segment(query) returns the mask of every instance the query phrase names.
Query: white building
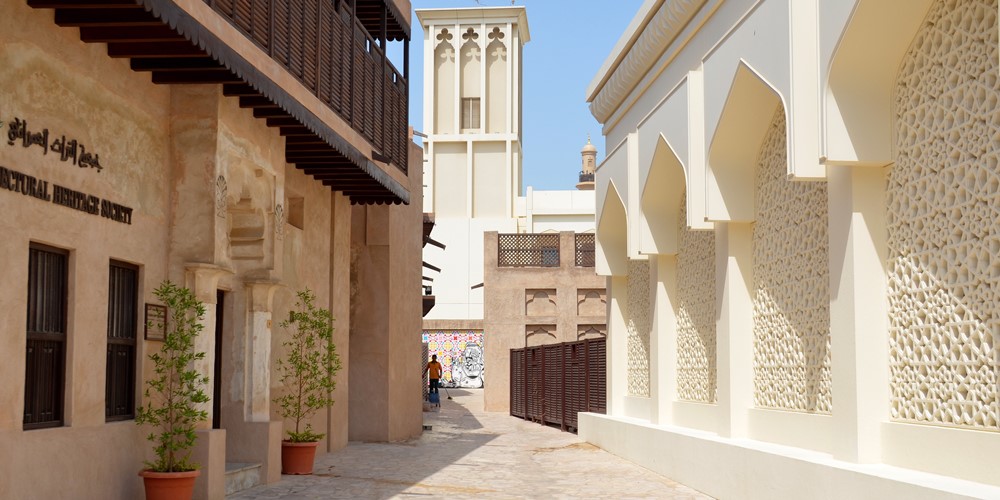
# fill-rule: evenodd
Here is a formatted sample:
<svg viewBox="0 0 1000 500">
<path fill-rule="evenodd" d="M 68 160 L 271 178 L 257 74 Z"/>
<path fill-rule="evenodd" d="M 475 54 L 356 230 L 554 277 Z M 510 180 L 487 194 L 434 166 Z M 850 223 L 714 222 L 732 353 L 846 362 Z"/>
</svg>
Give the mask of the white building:
<svg viewBox="0 0 1000 500">
<path fill-rule="evenodd" d="M 516 202 L 521 186 L 521 105 L 520 81 L 522 47 L 530 38 L 525 9 L 521 7 L 506 8 L 430 9 L 415 11 L 424 31 L 424 94 L 425 170 L 425 212 L 433 213 L 435 220 L 434 238 L 447 248 L 427 247 L 424 261 L 435 262 L 442 270 L 434 279 L 436 303 L 425 320 L 482 320 L 483 289 L 471 287 L 482 282 L 483 231 L 517 232 Z"/>
<path fill-rule="evenodd" d="M 416 11 L 424 31 L 424 66 L 425 198 L 424 211 L 433 214 L 435 225 L 431 238 L 442 245 L 427 245 L 424 250 L 424 262 L 431 266 L 426 274 L 433 289 L 435 306 L 424 316 L 423 340 L 445 365 L 445 383 L 464 384 L 462 373 L 452 379 L 451 360 L 468 359 L 467 346 L 474 345 L 478 357 L 484 344 L 484 295 L 484 234 L 488 232 L 511 233 L 567 231 L 592 232 L 594 228 L 594 191 L 572 190 L 534 191 L 530 186 L 522 197 L 521 54 L 530 38 L 525 8 L 521 7 L 497 8 L 430 9 Z M 589 142 L 583 151 L 584 165 L 578 189 L 591 189 L 597 149 Z M 482 387 L 483 377 L 478 372 L 470 387 Z"/>
<path fill-rule="evenodd" d="M 609 415 L 580 415 L 580 435 L 590 442 L 718 498 L 1000 498 L 1000 235 L 1000 136 L 997 0 L 660 0 L 647 0 L 591 85 L 588 98 L 612 151 L 597 170 L 597 270 L 609 280 Z"/>
</svg>

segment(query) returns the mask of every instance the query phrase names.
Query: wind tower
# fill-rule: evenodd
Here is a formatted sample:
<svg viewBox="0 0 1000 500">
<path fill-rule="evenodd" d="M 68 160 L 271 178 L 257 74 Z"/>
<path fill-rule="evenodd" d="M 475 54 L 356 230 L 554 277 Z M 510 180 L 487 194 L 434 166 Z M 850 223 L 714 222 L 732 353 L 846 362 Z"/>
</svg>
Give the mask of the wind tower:
<svg viewBox="0 0 1000 500">
<path fill-rule="evenodd" d="M 425 134 L 424 211 L 435 214 L 435 239 L 445 244 L 446 249 L 427 248 L 424 261 L 441 267 L 440 275 L 434 278 L 435 305 L 424 320 L 482 320 L 483 289 L 475 287 L 483 281 L 483 232 L 488 231 L 517 232 L 516 204 L 521 192 L 522 174 L 521 77 L 523 45 L 530 41 L 525 7 L 455 9 L 423 9 L 415 11 L 424 31 L 424 130 Z"/>
</svg>

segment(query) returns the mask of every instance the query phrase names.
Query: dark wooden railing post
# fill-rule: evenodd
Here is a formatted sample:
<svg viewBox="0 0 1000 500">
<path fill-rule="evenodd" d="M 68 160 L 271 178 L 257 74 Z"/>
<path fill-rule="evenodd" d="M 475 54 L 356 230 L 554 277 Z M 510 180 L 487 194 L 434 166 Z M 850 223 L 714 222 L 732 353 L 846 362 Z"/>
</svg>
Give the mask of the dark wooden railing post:
<svg viewBox="0 0 1000 500">
<path fill-rule="evenodd" d="M 381 116 L 387 116 L 386 107 L 387 55 L 386 51 L 387 39 L 387 20 L 388 6 L 384 4 L 381 10 L 379 45 L 381 49 L 382 62 L 380 74 L 381 88 L 381 97 L 382 111 Z M 392 150 L 387 147 L 386 138 L 386 130 L 388 124 L 383 119 L 381 130 L 381 137 L 379 137 L 379 147 L 384 155 L 391 159 L 394 155 Z M 373 117 L 380 115 L 373 109 Z"/>
<path fill-rule="evenodd" d="M 356 115 L 354 111 L 355 91 L 356 84 L 355 77 L 355 53 L 357 40 L 356 39 L 356 0 L 350 0 L 350 11 L 351 21 L 349 26 L 350 38 L 349 50 L 350 58 L 350 67 L 349 71 L 350 83 L 350 93 L 349 97 L 350 109 L 350 122 L 355 130 L 357 130 Z"/>
<path fill-rule="evenodd" d="M 273 60 L 274 56 L 274 42 L 275 38 L 274 29 L 274 20 L 275 0 L 268 0 L 268 36 L 266 37 L 267 41 L 267 53 Z"/>
</svg>

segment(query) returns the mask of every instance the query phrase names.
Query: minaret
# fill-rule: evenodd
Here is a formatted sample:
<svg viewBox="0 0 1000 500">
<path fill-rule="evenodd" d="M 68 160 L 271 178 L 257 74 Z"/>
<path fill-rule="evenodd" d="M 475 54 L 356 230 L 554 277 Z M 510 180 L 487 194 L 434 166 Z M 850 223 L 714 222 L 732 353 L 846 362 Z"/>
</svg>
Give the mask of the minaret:
<svg viewBox="0 0 1000 500">
<path fill-rule="evenodd" d="M 594 181 L 595 177 L 597 149 L 591 142 L 589 134 L 588 135 L 587 144 L 581 149 L 582 163 L 582 168 L 579 177 L 579 182 L 576 186 L 578 190 L 595 190 L 595 185 Z"/>
</svg>

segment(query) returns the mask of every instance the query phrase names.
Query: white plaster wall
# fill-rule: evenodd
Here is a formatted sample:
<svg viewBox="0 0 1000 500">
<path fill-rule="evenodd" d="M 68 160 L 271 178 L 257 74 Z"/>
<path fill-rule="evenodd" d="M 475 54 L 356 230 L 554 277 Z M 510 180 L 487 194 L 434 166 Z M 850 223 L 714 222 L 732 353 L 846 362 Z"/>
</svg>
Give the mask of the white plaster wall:
<svg viewBox="0 0 1000 500">
<path fill-rule="evenodd" d="M 981 484 L 950 477 L 877 464 L 867 465 L 835 460 L 826 454 L 748 440 L 723 439 L 713 433 L 679 427 L 655 426 L 632 419 L 588 413 L 579 413 L 579 437 L 614 454 L 643 465 L 651 470 L 719 499 L 762 500 L 798 500 L 802 499 L 839 500 L 847 498 L 873 500 L 897 499 L 974 499 L 1000 498 L 1000 487 Z"/>
<path fill-rule="evenodd" d="M 994 231 L 972 229 L 989 216 L 972 206 L 997 194 L 977 190 L 994 183 L 993 105 L 969 129 L 953 128 L 942 140 L 950 153 L 932 153 L 938 147 L 920 140 L 939 133 L 936 123 L 959 123 L 979 112 L 981 103 L 992 102 L 998 76 L 994 67 L 982 73 L 963 69 L 987 60 L 995 66 L 998 50 L 932 35 L 920 38 L 951 62 L 929 64 L 913 81 L 945 85 L 942 89 L 921 93 L 909 115 L 888 116 L 894 101 L 885 72 L 895 73 L 929 5 L 926 1 L 863 0 L 838 2 L 708 1 L 679 33 L 604 123 L 609 154 L 596 175 L 597 272 L 609 276 L 609 416 L 581 416 L 580 435 L 589 441 L 719 498 L 1000 498 L 998 467 L 1000 436 L 990 407 L 997 392 L 992 374 L 966 377 L 974 383 L 931 412 L 932 399 L 944 397 L 940 387 L 908 385 L 924 392 L 896 408 L 904 421 L 973 422 L 964 429 L 890 421 L 889 364 L 884 273 L 885 221 L 883 166 L 888 163 L 892 129 L 906 137 L 907 146 L 939 158 L 923 168 L 960 162 L 964 173 L 949 181 L 959 192 L 953 205 L 962 205 L 961 233 L 977 232 L 976 242 L 992 241 Z M 708 159 L 714 145 L 727 150 L 732 137 L 714 144 L 734 101 L 733 84 L 740 67 L 758 87 L 753 91 L 787 110 L 787 183 L 825 179 L 827 167 L 836 172 L 836 192 L 830 187 L 828 224 L 829 262 L 810 263 L 818 285 L 829 284 L 830 331 L 833 359 L 822 364 L 831 371 L 836 404 L 828 415 L 754 407 L 752 321 L 752 218 L 733 217 L 724 210 L 733 201 L 714 182 Z M 637 252 L 651 252 L 640 235 L 641 224 L 662 224 L 654 212 L 644 220 L 637 211 L 659 146 L 665 142 L 685 172 L 690 227 L 712 229 L 703 219 L 712 203 L 717 206 L 715 274 L 718 375 L 718 402 L 714 405 L 677 401 L 675 395 L 653 390 L 652 411 L 628 392 L 626 274 L 624 263 Z M 973 334 L 946 343 L 966 355 L 963 367 L 989 371 L 988 352 L 996 359 L 996 331 L 975 327 Z M 916 175 L 912 184 L 899 183 L 900 203 L 946 214 L 948 191 Z M 935 23 L 936 29 L 976 30 L 977 23 L 992 22 L 987 31 L 996 44 L 997 2 L 944 1 L 946 11 L 972 8 L 974 21 Z M 894 359 L 900 364 L 929 348 L 939 357 L 944 350 L 927 344 L 925 336 L 910 333 Z M 967 244 L 969 277 L 996 259 Z M 968 298 L 992 294 L 991 279 L 982 278 Z M 651 344 L 668 343 L 673 332 L 653 331 Z M 912 291 L 919 287 L 905 285 L 907 300 L 938 300 Z M 750 171 L 760 141 L 745 143 Z M 970 175 L 967 164 L 987 165 L 990 172 Z M 670 8 L 687 2 L 647 3 L 643 8 Z M 978 91 L 952 90 L 967 78 Z M 932 311 L 924 323 L 951 321 Z M 982 392 L 995 395 L 964 402 L 963 397 Z M 790 234 L 787 242 L 778 237 L 774 244 L 795 244 L 801 239 Z M 986 299 L 974 307 L 995 309 L 997 305 Z M 957 229 L 928 237 L 956 237 Z M 670 317 L 670 312 L 657 310 L 653 316 Z M 670 329 L 670 319 L 653 323 Z M 671 304 L 657 297 L 657 309 Z M 900 231 L 912 239 L 917 229 Z M 919 219 L 930 225 L 931 215 Z"/>
<path fill-rule="evenodd" d="M 435 307 L 424 317 L 428 320 L 445 319 L 483 319 L 483 288 L 472 289 L 472 286 L 483 282 L 483 241 L 482 234 L 487 231 L 497 231 L 503 233 L 512 233 L 517 231 L 516 220 L 512 218 L 476 219 L 437 219 L 432 237 L 446 246 L 445 250 L 429 245 L 424 247 L 424 261 L 435 264 L 443 270 L 439 274 L 426 268 L 423 275 L 434 278 L 433 287 L 435 298 Z"/>
<path fill-rule="evenodd" d="M 508 192 L 503 188 L 506 184 L 505 172 L 509 169 L 499 167 L 507 165 L 506 144 L 502 142 L 480 142 L 474 143 L 473 176 L 473 217 L 480 218 L 494 218 L 508 216 L 509 196 Z"/>
</svg>

